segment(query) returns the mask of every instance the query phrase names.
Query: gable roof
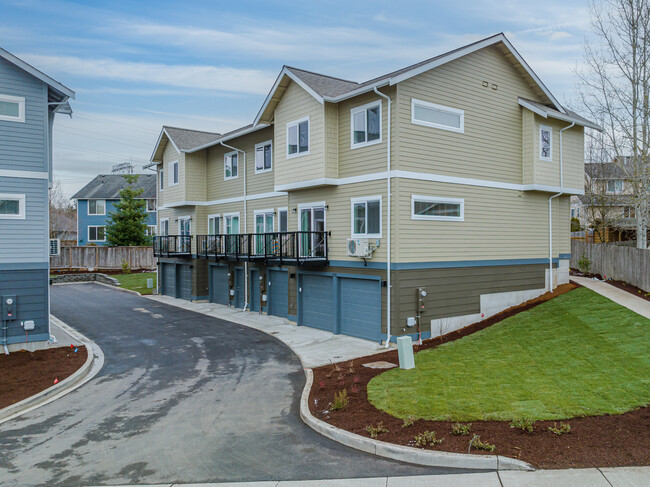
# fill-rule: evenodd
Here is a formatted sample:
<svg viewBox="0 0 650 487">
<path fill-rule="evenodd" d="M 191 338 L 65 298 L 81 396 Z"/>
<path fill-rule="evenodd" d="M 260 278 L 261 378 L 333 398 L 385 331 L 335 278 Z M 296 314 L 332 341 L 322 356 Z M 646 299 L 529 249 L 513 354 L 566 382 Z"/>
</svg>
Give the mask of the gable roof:
<svg viewBox="0 0 650 487">
<path fill-rule="evenodd" d="M 566 108 L 564 114 L 555 109 L 544 104 L 531 100 L 525 98 L 519 97 L 518 101 L 520 105 L 532 111 L 545 118 L 552 118 L 575 123 L 575 124 L 591 128 L 602 132 L 604 129 L 598 125 L 579 115 L 575 112 Z"/>
<path fill-rule="evenodd" d="M 585 174 L 591 179 L 624 179 L 628 177 L 624 169 L 618 164 L 610 162 L 605 163 L 589 163 L 585 164 Z"/>
<path fill-rule="evenodd" d="M 124 175 L 112 175 L 97 175 L 94 179 L 75 194 L 71 199 L 120 199 L 119 192 L 128 185 L 125 179 Z M 157 174 L 138 174 L 138 179 L 134 184 L 134 188 L 138 189 L 142 188 L 144 190 L 140 198 L 151 199 L 156 198 L 156 184 Z"/>
<path fill-rule="evenodd" d="M 162 157 L 167 141 L 170 141 L 174 147 L 179 152 L 187 152 L 196 147 L 208 144 L 220 138 L 221 134 L 214 132 L 208 132 L 168 126 L 163 126 L 160 134 L 155 146 L 154 151 L 150 159 L 151 163 L 162 162 Z M 149 167 L 156 164 L 146 164 L 145 168 Z"/>
<path fill-rule="evenodd" d="M 65 97 L 75 99 L 75 92 L 65 86 L 19 58 L 0 47 L 0 57 L 15 65 L 48 85 L 52 89 L 59 93 L 61 98 Z"/>
<path fill-rule="evenodd" d="M 360 83 L 284 66 L 259 112 L 255 119 L 254 124 L 262 122 L 266 123 L 270 122 L 272 113 L 291 80 L 294 81 L 320 102 L 338 102 L 365 92 L 372 91 L 377 87 L 396 84 L 412 77 L 489 46 L 499 45 L 504 53 L 519 67 L 521 72 L 529 78 L 540 94 L 556 111 L 562 114 L 567 114 L 567 112 L 510 43 L 503 33 L 499 33 L 423 61 L 364 82 Z"/>
</svg>

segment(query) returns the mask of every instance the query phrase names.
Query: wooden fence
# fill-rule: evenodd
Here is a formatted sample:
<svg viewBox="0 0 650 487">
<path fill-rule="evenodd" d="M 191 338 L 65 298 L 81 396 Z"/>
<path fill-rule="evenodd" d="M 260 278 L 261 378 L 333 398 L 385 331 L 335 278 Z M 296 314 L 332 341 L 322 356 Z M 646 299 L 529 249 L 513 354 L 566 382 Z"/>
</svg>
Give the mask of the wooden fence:
<svg viewBox="0 0 650 487">
<path fill-rule="evenodd" d="M 591 272 L 605 276 L 612 279 L 625 281 L 646 291 L 650 291 L 650 250 L 639 249 L 632 247 L 609 244 L 599 244 L 587 243 L 577 240 L 571 240 L 571 252 L 570 267 L 578 269 L 577 263 L 583 254 L 591 261 Z"/>
<path fill-rule="evenodd" d="M 105 270 L 122 269 L 123 261 L 127 262 L 132 270 L 156 269 L 156 261 L 151 247 L 130 247 L 76 246 L 74 247 L 61 247 L 60 256 L 50 256 L 50 268 L 54 270 L 62 270 L 66 269 L 85 270 L 91 269 L 98 270 Z"/>
</svg>

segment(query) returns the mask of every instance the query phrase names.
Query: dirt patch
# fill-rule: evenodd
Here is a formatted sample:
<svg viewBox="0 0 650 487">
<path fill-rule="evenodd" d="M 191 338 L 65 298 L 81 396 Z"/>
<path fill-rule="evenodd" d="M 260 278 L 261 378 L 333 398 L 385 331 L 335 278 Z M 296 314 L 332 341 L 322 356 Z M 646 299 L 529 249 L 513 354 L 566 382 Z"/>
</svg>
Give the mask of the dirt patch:
<svg viewBox="0 0 650 487">
<path fill-rule="evenodd" d="M 87 358 L 87 351 L 85 346 L 79 346 L 75 354 L 73 348 L 65 347 L 42 350 L 34 352 L 21 351 L 12 353 L 8 355 L 0 354 L 0 391 L 0 409 L 25 399 L 54 385 L 54 380 L 58 378 L 59 382 L 70 376 L 84 364 Z"/>
<path fill-rule="evenodd" d="M 647 465 L 650 461 L 650 408 L 645 407 L 622 415 L 577 418 L 565 421 L 571 428 L 570 433 L 557 436 L 547 429 L 561 422 L 541 421 L 535 423 L 532 435 L 510 427 L 510 422 L 491 421 L 473 422 L 468 435 L 453 435 L 452 430 L 453 422 L 419 420 L 410 426 L 403 427 L 404 421 L 375 408 L 367 399 L 367 385 L 370 380 L 386 370 L 363 367 L 366 363 L 382 361 L 398 364 L 397 350 L 393 350 L 343 363 L 314 368 L 314 381 L 309 400 L 309 407 L 314 416 L 335 426 L 366 437 L 370 436 L 366 430 L 368 426 L 376 427 L 381 422 L 388 433 L 379 433 L 378 440 L 415 447 L 415 436 L 426 431 L 435 431 L 437 438 L 443 438 L 443 442 L 427 449 L 452 452 L 467 453 L 473 435 L 480 435 L 481 441 L 496 445 L 493 453 L 521 459 L 539 468 L 572 468 Z M 578 286 L 574 283 L 561 286 L 553 293 L 548 293 L 482 321 L 442 337 L 426 340 L 415 351 L 438 346 L 486 328 L 508 317 L 532 308 Z M 336 392 L 347 389 L 349 404 L 341 410 L 331 411 L 330 405 Z M 480 455 L 489 453 L 472 448 L 471 453 Z"/>
</svg>

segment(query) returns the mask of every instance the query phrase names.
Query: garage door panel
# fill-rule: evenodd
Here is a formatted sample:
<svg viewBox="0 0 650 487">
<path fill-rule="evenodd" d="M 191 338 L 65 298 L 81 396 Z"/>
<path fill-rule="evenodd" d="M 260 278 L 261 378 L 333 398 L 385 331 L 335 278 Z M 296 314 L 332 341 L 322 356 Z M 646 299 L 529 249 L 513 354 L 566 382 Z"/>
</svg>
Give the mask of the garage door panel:
<svg viewBox="0 0 650 487">
<path fill-rule="evenodd" d="M 339 279 L 340 293 L 341 327 L 341 333 L 365 339 L 376 340 L 380 338 L 381 316 L 381 294 L 380 281 L 376 280 L 345 278 Z"/>
<path fill-rule="evenodd" d="M 166 263 L 161 264 L 161 269 L 163 276 L 162 283 L 163 281 L 163 287 L 162 291 L 164 295 L 176 297 L 176 279 L 175 264 Z"/>
<path fill-rule="evenodd" d="M 275 316 L 286 317 L 288 316 L 288 272 L 274 270 L 270 270 L 267 272 L 268 282 L 268 289 L 267 289 L 269 300 L 268 313 Z"/>
<path fill-rule="evenodd" d="M 177 265 L 178 278 L 177 282 L 179 287 L 178 292 L 179 297 L 182 299 L 191 300 L 192 280 L 192 269 L 190 265 Z"/>
<path fill-rule="evenodd" d="M 251 268 L 249 278 L 249 282 L 250 310 L 252 311 L 259 312 L 260 308 L 260 294 L 259 273 L 259 269 Z"/>
<path fill-rule="evenodd" d="M 229 291 L 228 280 L 228 269 L 223 266 L 214 266 L 210 266 L 210 302 L 226 305 L 228 304 L 228 295 Z"/>
<path fill-rule="evenodd" d="M 334 305 L 334 291 L 333 280 L 331 276 L 301 275 L 301 302 L 302 308 L 301 313 L 302 321 L 302 325 L 316 328 L 332 332 L 336 332 L 336 317 Z"/>
</svg>

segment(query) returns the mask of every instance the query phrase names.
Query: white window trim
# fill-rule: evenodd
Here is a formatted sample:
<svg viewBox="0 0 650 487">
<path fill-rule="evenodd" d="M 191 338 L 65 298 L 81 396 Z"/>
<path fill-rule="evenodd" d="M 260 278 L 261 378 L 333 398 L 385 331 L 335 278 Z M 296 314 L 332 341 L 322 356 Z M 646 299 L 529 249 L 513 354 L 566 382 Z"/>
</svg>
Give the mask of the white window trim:
<svg viewBox="0 0 650 487">
<path fill-rule="evenodd" d="M 350 121 L 351 125 L 350 129 L 351 135 L 351 149 L 355 149 L 369 146 L 381 143 L 383 139 L 383 133 L 382 104 L 380 99 L 367 104 L 350 109 Z M 367 110 L 376 106 L 379 106 L 379 139 L 368 142 L 354 143 L 354 115 L 359 112 Z M 367 114 L 366 116 L 366 139 L 367 137 L 368 130 L 367 121 Z"/>
<path fill-rule="evenodd" d="M 191 215 L 188 215 L 184 216 L 179 216 L 177 219 L 178 231 L 177 235 L 180 236 L 184 234 L 181 234 L 181 223 L 186 220 L 189 220 L 189 234 L 187 235 L 191 236 L 192 234 L 192 224 L 191 219 L 192 221 Z"/>
<path fill-rule="evenodd" d="M 553 162 L 553 131 L 552 127 L 544 125 L 540 125 L 539 130 L 538 138 L 539 148 L 539 160 L 549 162 Z M 547 158 L 542 156 L 542 130 L 547 130 L 550 134 L 550 152 L 551 156 Z"/>
<path fill-rule="evenodd" d="M 158 186 L 159 192 L 163 192 L 164 188 L 164 169 L 160 169 L 158 172 L 159 178 L 159 182 Z"/>
<path fill-rule="evenodd" d="M 178 185 L 180 182 L 180 165 L 178 160 L 170 162 L 169 166 L 168 185 L 170 187 Z M 175 183 L 173 180 L 174 172 L 174 168 L 173 170 L 174 165 L 178 165 L 178 179 Z"/>
<path fill-rule="evenodd" d="M 146 212 L 151 213 L 153 213 L 157 211 L 156 203 L 156 199 L 154 198 L 144 198 L 146 203 Z M 154 202 L 153 207 L 154 208 L 150 210 L 149 207 L 149 201 L 153 201 Z"/>
<path fill-rule="evenodd" d="M 464 221 L 464 199 L 440 197 L 436 197 L 420 195 L 412 195 L 411 202 L 411 219 L 416 220 L 450 221 Z M 436 203 L 436 202 L 443 203 L 460 204 L 460 217 L 437 216 L 431 215 L 415 215 L 414 205 L 416 200 L 420 201 Z"/>
<path fill-rule="evenodd" d="M 90 242 L 106 242 L 106 230 L 105 225 L 89 225 L 87 228 L 87 241 Z M 104 239 L 101 240 L 95 239 L 94 240 L 90 238 L 90 228 L 104 228 Z M 96 231 L 96 236 L 97 234 L 97 229 Z"/>
<path fill-rule="evenodd" d="M 285 213 L 286 211 L 287 219 L 287 233 L 289 230 L 289 226 L 290 228 L 289 221 L 289 214 L 288 207 L 281 207 L 277 209 L 277 214 L 278 218 L 277 219 L 278 223 L 277 224 L 278 232 L 280 232 L 280 213 L 284 211 Z"/>
<path fill-rule="evenodd" d="M 224 180 L 238 179 L 239 173 L 239 161 L 240 163 L 239 156 L 239 151 L 234 150 L 236 151 L 231 151 L 224 154 Z M 226 158 L 234 155 L 238 156 L 237 157 L 237 175 L 235 176 L 229 176 L 231 177 L 226 176 Z M 231 173 L 232 171 L 232 166 L 231 168 Z"/>
<path fill-rule="evenodd" d="M 0 115 L 0 120 L 4 121 L 8 121 L 20 123 L 25 123 L 25 97 L 20 97 L 8 95 L 0 94 L 0 101 L 12 103 L 18 103 L 19 107 L 19 113 L 18 117 L 9 116 L 5 115 Z"/>
<path fill-rule="evenodd" d="M 271 208 L 270 209 L 254 210 L 254 223 L 256 227 L 256 217 L 259 215 L 265 215 L 271 213 L 273 216 L 273 228 L 272 232 L 275 232 L 276 226 L 276 220 L 280 220 L 278 219 L 280 218 L 276 219 L 275 209 Z M 257 233 L 256 231 L 253 233 Z"/>
<path fill-rule="evenodd" d="M 149 231 L 149 235 L 147 236 L 156 236 L 157 234 L 158 228 L 157 230 L 157 225 L 147 225 Z M 152 231 L 152 227 L 153 229 L 153 234 Z"/>
<path fill-rule="evenodd" d="M 227 234 L 227 226 L 226 219 L 229 217 L 237 217 L 238 219 L 238 224 L 239 228 L 237 234 L 241 234 L 241 223 L 240 212 L 231 212 L 229 213 L 224 213 L 223 216 L 223 226 L 224 234 Z"/>
<path fill-rule="evenodd" d="M 311 128 L 310 117 L 309 116 L 286 123 L 286 158 L 289 159 L 309 155 L 311 150 Z M 305 152 L 297 152 L 294 154 L 289 154 L 289 128 L 294 125 L 298 126 L 301 122 L 308 121 L 308 150 Z M 299 141 L 299 128 L 298 131 L 298 148 L 300 144 Z"/>
<path fill-rule="evenodd" d="M 372 196 L 351 198 L 351 238 L 382 238 L 383 226 L 383 204 L 381 195 L 375 195 L 377 196 Z M 376 201 L 379 200 L 379 206 L 380 210 L 379 215 L 379 233 L 371 233 L 359 234 L 354 232 L 354 207 L 355 203 L 359 203 L 371 201 Z M 366 206 L 366 220 L 367 218 L 367 204 Z"/>
<path fill-rule="evenodd" d="M 464 110 L 454 108 L 429 102 L 413 98 L 412 97 L 411 106 L 411 118 L 412 124 L 436 128 L 459 133 L 464 133 Z M 460 128 L 457 128 L 439 124 L 418 120 L 415 117 L 415 105 L 419 105 L 426 108 L 430 108 L 449 113 L 457 115 L 460 115 Z"/>
<path fill-rule="evenodd" d="M 306 209 L 310 209 L 322 207 L 324 210 L 324 225 L 325 231 L 327 228 L 327 215 L 328 211 L 326 207 L 327 205 L 326 201 L 322 201 L 318 202 L 304 203 L 298 205 L 297 209 L 298 221 L 298 231 L 302 231 L 300 227 L 301 221 L 301 210 Z M 312 214 L 312 220 L 313 218 L 313 212 Z"/>
<path fill-rule="evenodd" d="M 210 219 L 217 218 L 219 218 L 219 228 L 216 229 L 216 235 L 222 234 L 221 233 L 221 214 L 209 214 L 207 217 L 207 231 L 209 235 L 209 231 Z"/>
<path fill-rule="evenodd" d="M 87 215 L 90 216 L 102 216 L 106 215 L 106 201 L 108 200 L 100 199 L 88 199 L 87 202 Z M 95 202 L 103 201 L 104 203 L 103 207 L 104 209 L 102 213 L 90 213 L 90 202 L 92 201 L 97 201 Z"/>
<path fill-rule="evenodd" d="M 0 193 L 0 200 L 11 200 L 18 201 L 19 210 L 18 214 L 14 215 L 0 215 L 0 219 L 5 220 L 11 220 L 26 219 L 26 207 L 25 209 L 26 201 L 26 194 L 4 193 Z"/>
<path fill-rule="evenodd" d="M 255 174 L 260 174 L 264 173 L 271 172 L 273 167 L 273 144 L 271 139 L 267 141 L 261 143 L 255 144 L 254 149 L 254 156 Z M 257 169 L 256 160 L 257 149 L 260 147 L 263 147 L 267 145 L 271 145 L 271 168 L 267 169 L 262 168 L 264 169 L 259 170 Z"/>
<path fill-rule="evenodd" d="M 164 236 L 168 236 L 169 234 L 169 219 L 168 217 L 166 218 L 160 218 L 159 222 L 158 235 Z M 161 230 L 163 229 L 161 227 L 163 222 L 167 222 L 167 233 L 163 234 Z"/>
</svg>

